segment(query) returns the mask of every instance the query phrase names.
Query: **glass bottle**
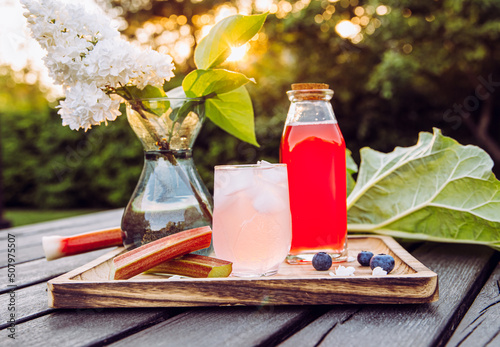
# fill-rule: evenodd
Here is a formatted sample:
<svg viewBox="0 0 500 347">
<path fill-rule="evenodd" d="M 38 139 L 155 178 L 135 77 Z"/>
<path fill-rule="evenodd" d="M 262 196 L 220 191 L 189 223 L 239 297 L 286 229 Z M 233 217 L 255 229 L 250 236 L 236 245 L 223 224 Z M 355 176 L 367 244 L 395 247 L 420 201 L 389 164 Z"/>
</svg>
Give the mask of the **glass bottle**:
<svg viewBox="0 0 500 347">
<path fill-rule="evenodd" d="M 289 182 L 290 202 L 292 217 L 292 246 L 286 261 L 291 264 L 310 263 L 314 254 L 320 251 L 328 252 L 334 261 L 345 261 L 347 257 L 347 228 L 345 143 L 330 102 L 334 92 L 325 84 L 302 83 L 292 85 L 292 90 L 286 92 L 291 102 L 280 146 L 280 161 L 287 164 Z"/>
</svg>

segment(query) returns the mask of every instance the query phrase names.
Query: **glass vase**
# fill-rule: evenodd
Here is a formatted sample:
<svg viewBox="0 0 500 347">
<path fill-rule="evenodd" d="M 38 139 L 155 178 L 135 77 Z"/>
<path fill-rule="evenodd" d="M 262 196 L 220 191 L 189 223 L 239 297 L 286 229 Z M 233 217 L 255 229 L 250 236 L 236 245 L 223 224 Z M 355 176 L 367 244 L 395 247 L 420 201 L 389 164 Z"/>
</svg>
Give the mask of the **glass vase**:
<svg viewBox="0 0 500 347">
<path fill-rule="evenodd" d="M 192 147 L 204 120 L 202 100 L 189 98 L 157 98 L 137 100 L 127 105 L 127 117 L 130 125 L 142 143 L 144 150 L 144 167 L 136 187 L 122 217 L 121 227 L 123 232 L 124 245 L 128 250 L 166 236 L 185 230 L 212 224 L 212 198 L 197 171 L 192 158 Z M 197 253 L 208 254 L 212 249 L 205 249 Z"/>
</svg>

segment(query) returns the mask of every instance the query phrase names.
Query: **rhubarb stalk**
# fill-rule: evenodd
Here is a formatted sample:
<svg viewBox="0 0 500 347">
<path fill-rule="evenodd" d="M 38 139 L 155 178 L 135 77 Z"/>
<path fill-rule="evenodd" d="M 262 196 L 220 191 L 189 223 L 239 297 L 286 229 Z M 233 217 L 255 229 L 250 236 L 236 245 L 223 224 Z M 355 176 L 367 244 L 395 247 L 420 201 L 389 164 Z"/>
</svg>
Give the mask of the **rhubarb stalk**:
<svg viewBox="0 0 500 347">
<path fill-rule="evenodd" d="M 232 270 L 232 263 L 228 261 L 206 256 L 194 254 L 188 254 L 160 264 L 148 270 L 147 273 L 161 273 L 199 278 L 228 277 Z"/>
<path fill-rule="evenodd" d="M 54 235 L 55 236 L 46 236 L 42 237 L 42 244 L 46 259 L 51 260 L 57 259 L 63 257 L 115 246 L 122 246 L 122 232 L 120 228 L 114 228 L 110 229 L 105 229 L 66 237 Z"/>
<path fill-rule="evenodd" d="M 210 226 L 205 226 L 176 233 L 157 240 L 141 246 L 135 249 L 120 255 L 114 258 L 111 264 L 110 279 L 127 279 L 139 274 L 156 266 L 162 263 L 188 253 L 205 248 L 210 247 L 212 232 Z"/>
</svg>

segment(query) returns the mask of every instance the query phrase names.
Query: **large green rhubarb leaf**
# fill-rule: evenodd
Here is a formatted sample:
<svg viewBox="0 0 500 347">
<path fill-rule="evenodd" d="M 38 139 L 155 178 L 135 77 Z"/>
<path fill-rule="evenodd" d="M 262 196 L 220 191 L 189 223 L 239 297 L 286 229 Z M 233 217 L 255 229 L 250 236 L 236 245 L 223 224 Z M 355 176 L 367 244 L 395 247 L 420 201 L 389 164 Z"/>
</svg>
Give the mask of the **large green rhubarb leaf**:
<svg viewBox="0 0 500 347">
<path fill-rule="evenodd" d="M 347 176 L 346 174 L 347 182 L 347 196 L 349 196 L 353 189 L 355 185 L 355 181 L 352 175 L 356 173 L 358 170 L 357 164 L 355 162 L 352 158 L 350 150 L 346 149 L 346 164 Z"/>
<path fill-rule="evenodd" d="M 443 136 L 439 129 L 434 129 L 434 134 L 422 132 L 416 145 L 405 148 L 397 147 L 393 152 L 386 154 L 367 148 L 361 149 L 361 163 L 356 184 L 347 200 L 348 210 L 348 231 L 374 232 L 399 237 L 424 240 L 465 243 L 484 244 L 500 250 L 500 184 L 491 171 L 493 163 L 488 154 L 476 146 L 463 146 L 451 138 Z"/>
</svg>

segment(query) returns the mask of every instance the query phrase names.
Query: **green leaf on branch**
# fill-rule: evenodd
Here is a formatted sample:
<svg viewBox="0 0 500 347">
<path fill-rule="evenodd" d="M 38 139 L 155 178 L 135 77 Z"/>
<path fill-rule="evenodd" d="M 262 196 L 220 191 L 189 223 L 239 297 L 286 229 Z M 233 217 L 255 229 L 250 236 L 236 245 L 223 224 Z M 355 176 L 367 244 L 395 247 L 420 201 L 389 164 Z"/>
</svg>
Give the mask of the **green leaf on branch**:
<svg viewBox="0 0 500 347">
<path fill-rule="evenodd" d="M 187 97 L 203 97 L 214 93 L 217 94 L 224 94 L 236 89 L 250 82 L 256 82 L 252 79 L 248 79 L 244 74 L 223 69 L 219 69 L 203 70 L 199 69 L 191 72 L 184 79 L 182 85 Z"/>
<path fill-rule="evenodd" d="M 349 196 L 353 189 L 355 185 L 355 181 L 352 175 L 358 172 L 358 167 L 354 160 L 352 159 L 350 150 L 346 149 L 346 164 L 347 176 L 346 174 L 347 182 L 347 196 Z"/>
<path fill-rule="evenodd" d="M 206 116 L 219 127 L 230 134 L 244 141 L 259 147 L 255 137 L 254 124 L 254 116 L 252 103 L 249 95 L 244 86 L 227 93 L 218 95 L 216 98 L 208 98 L 205 102 L 205 108 Z"/>
<path fill-rule="evenodd" d="M 393 152 L 386 154 L 367 148 L 361 149 L 361 163 L 356 184 L 347 200 L 348 210 L 348 231 L 374 232 L 397 237 L 433 241 L 482 244 L 500 250 L 500 184 L 491 171 L 493 162 L 487 153 L 475 146 L 463 146 L 451 138 L 443 136 L 439 129 L 434 129 L 434 134 L 422 132 L 416 145 L 408 148 L 397 147 Z"/>
<path fill-rule="evenodd" d="M 223 63 L 229 56 L 233 47 L 238 47 L 249 41 L 261 28 L 267 16 L 267 13 L 264 14 L 247 16 L 243 15 L 235 15 L 225 18 L 216 24 L 210 31 L 208 35 L 203 38 L 196 48 L 194 56 L 195 62 L 198 69 L 207 69 L 215 67 Z"/>
</svg>

